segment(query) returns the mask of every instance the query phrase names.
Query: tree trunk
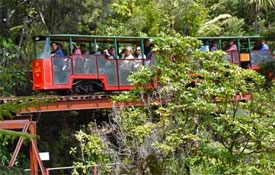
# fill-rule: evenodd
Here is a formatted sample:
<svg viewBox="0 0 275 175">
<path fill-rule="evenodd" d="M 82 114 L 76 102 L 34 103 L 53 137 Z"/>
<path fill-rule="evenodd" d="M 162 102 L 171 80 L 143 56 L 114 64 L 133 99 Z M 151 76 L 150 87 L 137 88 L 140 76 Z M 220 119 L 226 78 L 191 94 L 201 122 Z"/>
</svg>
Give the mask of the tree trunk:
<svg viewBox="0 0 275 175">
<path fill-rule="evenodd" d="M 185 167 L 186 175 L 191 175 L 191 171 L 190 166 L 188 161 L 186 164 L 185 162 Z"/>
<path fill-rule="evenodd" d="M 257 11 L 257 6 L 255 3 L 254 8 L 254 18 L 255 16 L 254 25 L 254 30 L 255 34 L 258 34 L 258 21 L 257 17 L 258 9 Z"/>
</svg>

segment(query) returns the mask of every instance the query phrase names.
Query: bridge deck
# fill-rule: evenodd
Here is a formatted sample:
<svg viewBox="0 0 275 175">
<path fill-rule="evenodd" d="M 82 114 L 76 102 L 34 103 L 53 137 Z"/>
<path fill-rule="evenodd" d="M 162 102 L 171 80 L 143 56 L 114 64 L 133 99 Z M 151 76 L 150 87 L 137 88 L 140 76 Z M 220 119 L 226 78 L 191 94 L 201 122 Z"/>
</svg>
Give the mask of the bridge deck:
<svg viewBox="0 0 275 175">
<path fill-rule="evenodd" d="M 141 102 L 128 102 L 130 103 L 121 102 L 113 103 L 113 102 L 110 95 L 75 95 L 73 96 L 54 96 L 36 97 L 32 97 L 34 98 L 23 97 L 22 102 L 27 99 L 27 102 L 34 102 L 34 104 L 28 105 L 27 106 L 20 109 L 20 113 L 24 115 L 25 114 L 35 113 L 46 112 L 54 112 L 65 111 L 76 110 L 99 109 L 104 109 L 116 107 L 123 105 L 130 106 L 128 105 L 141 106 Z M 0 104 L 7 103 L 12 101 L 19 100 L 18 103 L 20 103 L 20 97 L 12 97 L 10 98 L 0 98 Z"/>
<path fill-rule="evenodd" d="M 99 109 L 104 109 L 122 106 L 122 105 L 127 106 L 133 105 L 134 106 L 140 106 L 143 104 L 140 102 L 121 102 L 113 103 L 110 95 L 79 95 L 75 96 L 53 96 L 39 97 L 35 97 L 28 100 L 31 101 L 41 101 L 41 103 L 39 103 L 39 102 L 34 105 L 30 105 L 27 107 L 21 108 L 20 111 L 21 114 L 39 113 L 42 112 L 52 112 L 65 111 L 76 110 Z M 235 101 L 243 100 L 247 100 L 251 99 L 251 95 L 237 95 L 231 99 Z M 6 103 L 14 100 L 18 100 L 17 96 L 12 98 L 0 98 L 0 104 Z M 45 100 L 45 99 L 49 99 L 50 100 Z M 219 101 L 218 99 L 217 102 Z"/>
</svg>

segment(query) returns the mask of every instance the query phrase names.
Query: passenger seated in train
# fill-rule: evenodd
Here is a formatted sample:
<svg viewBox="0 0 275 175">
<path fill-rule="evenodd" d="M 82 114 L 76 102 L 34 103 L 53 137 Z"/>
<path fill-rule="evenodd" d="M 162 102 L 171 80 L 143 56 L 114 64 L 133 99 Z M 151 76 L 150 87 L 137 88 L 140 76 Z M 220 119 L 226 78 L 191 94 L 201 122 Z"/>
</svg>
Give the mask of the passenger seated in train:
<svg viewBox="0 0 275 175">
<path fill-rule="evenodd" d="M 253 50 L 260 50 L 261 48 L 261 41 L 260 40 L 256 40 L 252 49 Z"/>
<path fill-rule="evenodd" d="M 269 50 L 269 46 L 267 45 L 265 40 L 261 40 L 261 46 L 259 50 L 265 51 Z"/>
<path fill-rule="evenodd" d="M 82 56 L 81 51 L 77 46 L 76 43 L 72 43 L 73 49 L 72 48 L 73 67 L 74 73 L 82 73 L 84 72 L 84 68 L 85 58 Z"/>
<path fill-rule="evenodd" d="M 218 45 L 217 41 L 213 41 L 211 44 L 210 49 L 210 51 L 214 51 L 213 52 L 218 50 Z"/>
<path fill-rule="evenodd" d="M 150 59 L 152 56 L 152 50 L 153 46 L 150 41 L 151 40 L 147 39 L 145 40 L 144 41 L 144 54 L 145 54 L 147 59 Z"/>
<path fill-rule="evenodd" d="M 206 48 L 204 44 L 202 42 L 199 48 L 199 50 L 204 51 L 206 51 Z"/>
<path fill-rule="evenodd" d="M 115 59 L 116 58 L 115 53 L 115 48 L 113 47 L 109 47 L 111 48 L 107 50 L 106 48 L 104 51 L 105 58 L 111 59 Z"/>
<path fill-rule="evenodd" d="M 119 54 L 119 58 L 123 58 L 125 56 L 126 48 L 123 48 Z"/>
<path fill-rule="evenodd" d="M 60 45 L 59 47 L 58 44 L 56 42 L 52 42 L 51 45 L 52 51 L 51 52 L 51 56 L 57 56 L 61 57 L 65 55 L 64 54 L 61 48 L 60 49 Z"/>
<path fill-rule="evenodd" d="M 60 48 L 62 51 L 64 56 L 68 55 L 67 54 L 65 50 L 64 48 L 63 50 L 63 47 L 61 43 L 56 43 L 59 49 Z"/>
<path fill-rule="evenodd" d="M 122 56 L 119 62 L 119 72 L 120 84 L 128 84 L 127 79 L 127 78 L 134 69 L 134 64 L 135 66 L 134 60 L 131 60 L 135 58 L 134 57 L 132 54 L 132 50 L 131 46 L 127 46 L 125 49 L 125 53 L 123 57 Z"/>
<path fill-rule="evenodd" d="M 89 54 L 86 49 L 86 45 L 84 44 L 80 44 L 80 48 L 81 54 Z"/>
<path fill-rule="evenodd" d="M 235 40 L 230 39 L 228 42 L 228 45 L 222 49 L 225 51 L 228 52 L 234 51 L 237 51 L 238 49 L 234 41 Z"/>
<path fill-rule="evenodd" d="M 92 73 L 93 71 L 92 69 L 95 67 L 91 64 L 93 64 L 93 57 L 89 56 L 89 52 L 87 52 L 86 47 L 86 46 L 83 42 L 81 45 L 80 43 L 80 48 L 81 54 L 83 54 L 82 58 L 83 56 L 83 59 L 81 61 L 85 63 L 84 64 L 82 68 L 79 70 L 83 69 L 82 73 Z M 80 63 L 82 62 L 78 62 Z"/>
<path fill-rule="evenodd" d="M 124 58 L 123 56 L 122 59 L 134 59 L 134 56 L 132 54 L 132 49 L 130 46 L 126 47 L 125 52 Z"/>
<path fill-rule="evenodd" d="M 101 53 L 98 49 L 98 45 L 94 46 L 92 43 L 91 48 L 91 54 L 101 54 Z"/>
<path fill-rule="evenodd" d="M 63 64 L 63 58 L 59 58 L 64 56 L 64 54 L 60 47 L 57 46 L 59 45 L 55 42 L 52 42 L 51 45 L 52 50 L 51 52 L 51 56 L 54 57 L 53 60 L 54 71 L 56 71 L 57 72 L 62 70 Z"/>
<path fill-rule="evenodd" d="M 51 45 L 52 50 L 51 54 L 53 62 L 54 81 L 54 83 L 61 83 L 65 81 L 66 81 L 66 76 L 64 70 L 63 72 L 64 60 L 64 54 L 63 52 L 56 42 L 52 42 Z"/>
<path fill-rule="evenodd" d="M 81 55 L 81 50 L 79 49 L 78 48 L 76 44 L 77 43 L 72 43 L 72 54 L 75 55 Z"/>
<path fill-rule="evenodd" d="M 142 55 L 141 47 L 139 46 L 137 46 L 134 54 L 134 58 L 137 59 L 146 59 L 146 57 L 143 53 Z"/>
</svg>

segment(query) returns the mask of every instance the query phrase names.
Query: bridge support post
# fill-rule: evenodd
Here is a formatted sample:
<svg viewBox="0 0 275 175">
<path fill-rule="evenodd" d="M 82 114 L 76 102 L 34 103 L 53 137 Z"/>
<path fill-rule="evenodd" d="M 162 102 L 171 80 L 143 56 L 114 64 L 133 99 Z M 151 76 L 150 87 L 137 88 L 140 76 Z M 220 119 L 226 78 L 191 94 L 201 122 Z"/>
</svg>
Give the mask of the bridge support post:
<svg viewBox="0 0 275 175">
<path fill-rule="evenodd" d="M 14 130 L 15 129 L 23 129 L 21 133 L 26 133 L 28 130 L 31 135 L 37 136 L 36 135 L 36 122 L 32 121 L 32 117 L 28 115 L 27 119 L 26 117 L 20 117 L 20 119 L 8 120 L 0 121 L 0 129 Z M 36 139 L 32 138 L 30 140 L 30 165 L 31 175 L 38 175 L 39 171 L 38 170 L 38 165 L 39 165 L 41 172 L 42 175 L 46 175 L 46 170 L 40 158 L 39 153 L 37 146 L 37 142 Z M 22 145 L 23 139 L 22 135 L 18 141 L 17 145 L 15 149 L 12 157 L 9 163 L 9 165 L 11 168 L 14 164 L 16 160 L 18 154 Z"/>
<path fill-rule="evenodd" d="M 37 150 L 35 150 L 35 146 L 34 148 L 33 143 L 37 146 L 37 141 L 33 139 L 32 139 L 30 143 L 30 165 L 31 175 L 38 175 L 38 163 L 37 158 L 35 152 L 35 151 L 39 151 Z M 29 129 L 30 134 L 35 135 L 36 135 L 36 124 L 35 122 L 31 122 Z"/>
</svg>

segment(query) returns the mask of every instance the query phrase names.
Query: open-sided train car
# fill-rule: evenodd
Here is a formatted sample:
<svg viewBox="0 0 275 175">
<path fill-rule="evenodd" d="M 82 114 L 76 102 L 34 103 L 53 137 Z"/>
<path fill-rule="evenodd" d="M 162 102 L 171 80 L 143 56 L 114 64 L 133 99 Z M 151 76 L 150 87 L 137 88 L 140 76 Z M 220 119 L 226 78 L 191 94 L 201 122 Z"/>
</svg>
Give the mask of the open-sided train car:
<svg viewBox="0 0 275 175">
<path fill-rule="evenodd" d="M 33 36 L 35 56 L 37 59 L 33 60 L 32 64 L 33 76 L 33 90 L 68 90 L 73 94 L 85 94 L 100 91 L 112 91 L 129 90 L 133 88 L 133 87 L 127 79 L 131 72 L 136 71 L 140 65 L 152 65 L 154 61 L 154 53 L 150 58 L 142 59 L 112 59 L 106 58 L 104 54 L 97 52 L 98 46 L 103 50 L 112 46 L 115 50 L 115 58 L 119 58 L 118 56 L 120 51 L 127 46 L 140 46 L 143 56 L 145 49 L 144 42 L 151 38 L 145 37 L 127 37 L 82 35 L 56 34 L 57 35 L 37 36 Z M 197 37 L 207 49 L 213 42 L 217 42 L 217 49 L 222 50 L 229 40 L 234 40 L 238 50 L 228 52 L 225 58 L 230 62 L 244 68 L 251 68 L 255 70 L 259 69 L 259 64 L 265 61 L 271 60 L 273 58 L 269 50 L 253 50 L 253 45 L 260 41 L 260 36 L 252 36 L 236 37 Z M 59 42 L 68 47 L 69 52 L 68 56 L 59 57 L 50 55 L 50 44 L 52 41 Z M 89 47 L 90 52 L 83 54 L 73 54 L 72 50 L 73 44 L 75 42 L 79 44 L 84 43 L 86 47 Z M 148 87 L 152 87 L 154 84 L 148 84 Z M 92 53 L 92 48 L 95 51 Z"/>
<path fill-rule="evenodd" d="M 254 70 L 258 70 L 259 69 L 259 65 L 264 62 L 269 61 L 274 58 L 270 50 L 263 50 L 255 49 L 257 44 L 259 44 L 261 40 L 265 39 L 265 38 L 258 36 L 229 36 L 227 37 L 198 37 L 198 39 L 202 40 L 204 46 L 207 47 L 211 47 L 211 46 L 215 41 L 217 44 L 217 48 L 222 51 L 224 47 L 225 47 L 229 40 L 233 40 L 237 46 L 237 50 L 227 52 L 227 57 L 226 55 L 225 59 L 232 63 L 242 67 L 245 68 L 249 68 Z"/>
<path fill-rule="evenodd" d="M 37 43 L 42 41 L 45 45 L 39 54 L 35 53 L 39 58 L 32 61 L 33 77 L 33 90 L 68 90 L 73 94 L 85 94 L 100 91 L 112 91 L 129 90 L 133 88 L 133 87 L 127 79 L 131 72 L 135 71 L 141 65 L 149 65 L 153 64 L 153 57 L 140 59 L 112 59 L 106 58 L 104 54 L 96 53 L 98 54 L 72 54 L 72 46 L 73 42 L 84 43 L 88 46 L 94 45 L 95 46 L 101 45 L 103 47 L 114 47 L 115 51 L 115 56 L 118 57 L 119 49 L 124 46 L 134 46 L 139 45 L 142 49 L 143 54 L 144 52 L 144 41 L 149 38 L 135 37 L 106 37 L 100 36 L 66 35 L 49 35 L 47 36 L 37 36 L 33 37 L 36 49 L 37 47 Z M 69 51 L 70 52 L 69 56 L 59 57 L 61 56 L 50 56 L 50 45 L 51 41 L 58 42 L 68 43 Z M 148 84 L 149 87 L 154 85 Z"/>
</svg>

